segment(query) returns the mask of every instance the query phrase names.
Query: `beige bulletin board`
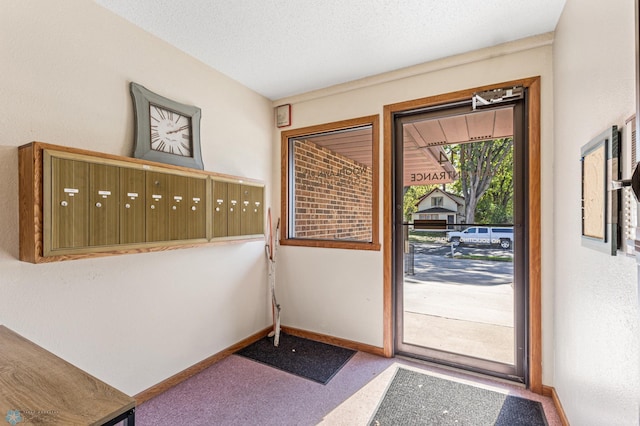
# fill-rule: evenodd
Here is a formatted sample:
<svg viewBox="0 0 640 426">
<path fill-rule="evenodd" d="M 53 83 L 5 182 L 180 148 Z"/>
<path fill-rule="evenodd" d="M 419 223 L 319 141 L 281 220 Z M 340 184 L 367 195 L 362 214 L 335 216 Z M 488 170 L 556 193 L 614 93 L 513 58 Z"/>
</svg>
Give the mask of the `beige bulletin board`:
<svg viewBox="0 0 640 426">
<path fill-rule="evenodd" d="M 582 180 L 583 206 L 583 236 L 604 240 L 606 236 L 605 231 L 605 222 L 606 200 L 605 192 L 606 176 L 606 147 L 604 143 L 600 143 L 597 147 L 585 155 L 583 159 Z"/>
<path fill-rule="evenodd" d="M 591 248 L 616 256 L 619 245 L 619 225 L 618 221 L 619 205 L 619 190 L 613 188 L 612 183 L 620 179 L 620 133 L 617 126 L 612 126 L 582 147 L 581 152 L 582 174 L 581 172 L 582 184 L 582 245 Z"/>
</svg>

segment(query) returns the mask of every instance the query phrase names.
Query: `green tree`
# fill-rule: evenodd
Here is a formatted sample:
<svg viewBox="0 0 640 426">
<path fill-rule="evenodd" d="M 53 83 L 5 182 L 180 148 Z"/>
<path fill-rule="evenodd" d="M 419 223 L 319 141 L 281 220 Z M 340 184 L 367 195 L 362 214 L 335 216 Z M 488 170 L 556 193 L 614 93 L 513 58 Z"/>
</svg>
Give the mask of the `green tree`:
<svg viewBox="0 0 640 426">
<path fill-rule="evenodd" d="M 459 179 L 449 186 L 451 191 L 460 194 L 465 200 L 465 217 L 466 223 L 476 223 L 476 214 L 478 209 L 478 220 L 485 220 L 489 217 L 497 217 L 507 212 L 509 203 L 512 211 L 512 202 L 513 190 L 512 186 L 513 164 L 513 138 L 501 138 L 492 140 L 453 145 L 448 148 L 450 160 L 459 172 Z M 496 180 L 494 194 L 482 203 L 489 203 L 485 205 L 479 203 L 485 194 Z M 508 187 L 510 191 L 500 192 Z M 501 207 L 507 210 L 499 211 Z"/>
<path fill-rule="evenodd" d="M 511 149 L 494 175 L 490 185 L 486 192 L 480 199 L 476 208 L 476 220 L 481 223 L 513 223 L 513 197 L 514 193 L 513 178 L 513 149 Z"/>
</svg>

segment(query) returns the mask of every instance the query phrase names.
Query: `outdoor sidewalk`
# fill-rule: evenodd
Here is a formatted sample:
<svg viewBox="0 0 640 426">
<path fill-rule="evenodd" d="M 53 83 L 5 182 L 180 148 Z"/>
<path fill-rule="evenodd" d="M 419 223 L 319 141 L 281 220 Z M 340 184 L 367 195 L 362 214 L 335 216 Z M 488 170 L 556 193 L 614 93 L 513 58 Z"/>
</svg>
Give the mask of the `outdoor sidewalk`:
<svg viewBox="0 0 640 426">
<path fill-rule="evenodd" d="M 404 341 L 411 344 L 512 364 L 514 360 L 513 264 L 509 262 L 491 262 L 479 260 L 462 260 L 435 254 L 428 255 L 417 252 L 415 256 L 414 275 L 406 275 L 404 281 Z"/>
</svg>

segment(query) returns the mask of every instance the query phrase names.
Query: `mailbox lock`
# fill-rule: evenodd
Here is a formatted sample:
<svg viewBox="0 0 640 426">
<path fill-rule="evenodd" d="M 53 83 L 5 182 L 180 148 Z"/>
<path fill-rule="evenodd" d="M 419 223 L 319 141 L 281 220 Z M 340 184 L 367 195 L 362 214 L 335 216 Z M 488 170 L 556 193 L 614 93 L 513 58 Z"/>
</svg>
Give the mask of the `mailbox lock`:
<svg viewBox="0 0 640 426">
<path fill-rule="evenodd" d="M 193 211 L 197 210 L 196 209 L 196 206 L 192 206 L 191 209 Z"/>
<path fill-rule="evenodd" d="M 61 205 L 62 207 L 66 207 L 68 204 L 68 202 L 63 200 L 61 203 Z"/>
<path fill-rule="evenodd" d="M 175 206 L 176 205 L 172 206 L 172 210 L 176 210 L 178 208 Z"/>
<path fill-rule="evenodd" d="M 99 208 L 103 205 L 99 202 L 97 202 L 96 205 L 97 208 Z"/>
<path fill-rule="evenodd" d="M 151 205 L 150 207 L 151 209 L 155 209 L 155 205 Z"/>
<path fill-rule="evenodd" d="M 129 209 L 130 208 L 130 204 L 128 203 L 126 203 L 125 206 L 125 208 Z"/>
</svg>

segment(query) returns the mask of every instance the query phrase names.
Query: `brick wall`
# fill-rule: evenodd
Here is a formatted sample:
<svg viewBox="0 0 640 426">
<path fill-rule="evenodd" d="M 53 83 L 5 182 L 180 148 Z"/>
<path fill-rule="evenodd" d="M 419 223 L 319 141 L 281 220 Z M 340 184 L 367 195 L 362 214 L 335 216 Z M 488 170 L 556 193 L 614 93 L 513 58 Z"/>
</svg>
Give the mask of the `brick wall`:
<svg viewBox="0 0 640 426">
<path fill-rule="evenodd" d="M 365 166 L 311 142 L 298 140 L 294 142 L 295 186 L 295 238 L 302 238 L 332 240 L 346 240 L 370 242 L 372 238 L 372 171 L 370 167 Z"/>
</svg>

